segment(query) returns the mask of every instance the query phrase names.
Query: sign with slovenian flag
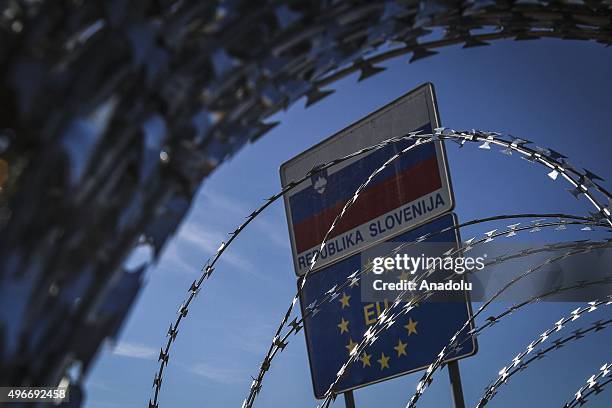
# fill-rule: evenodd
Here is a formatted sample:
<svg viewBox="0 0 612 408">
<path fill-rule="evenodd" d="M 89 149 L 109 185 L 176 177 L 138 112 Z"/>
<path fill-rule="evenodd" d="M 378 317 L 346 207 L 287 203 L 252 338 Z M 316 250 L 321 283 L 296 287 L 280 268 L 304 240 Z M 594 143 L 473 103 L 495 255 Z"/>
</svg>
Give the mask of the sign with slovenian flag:
<svg viewBox="0 0 612 408">
<path fill-rule="evenodd" d="M 405 151 L 414 141 L 403 140 L 352 158 L 327 169 L 313 174 L 284 197 L 298 287 L 309 268 L 312 257 L 321 249 L 315 267 L 300 292 L 300 303 L 305 317 L 304 328 L 315 397 L 322 398 L 352 350 L 393 300 L 365 301 L 360 286 L 363 280 L 354 280 L 331 300 L 311 310 L 311 315 L 305 312 L 333 288 L 341 286 L 351 274 L 361 269 L 364 253 L 381 249 L 382 243 L 412 242 L 422 235 L 446 229 L 445 233 L 430 236 L 425 242 L 450 244 L 450 248 L 458 247 L 460 240 L 457 232 L 449 228 L 457 224 L 452 211 L 454 204 L 443 143 L 439 141 L 423 144 L 403 154 L 372 179 L 327 238 L 324 248 L 319 249 L 331 225 L 358 188 L 378 169 L 396 153 Z M 348 369 L 334 391 L 340 393 L 423 369 L 437 358 L 438 354 L 471 315 L 470 303 L 466 293 L 465 298 L 450 302 L 425 302 L 401 317 L 376 342 L 365 349 Z M 285 163 L 280 168 L 282 185 L 298 180 L 320 165 L 391 138 L 397 138 L 418 130 L 425 134 L 440 126 L 433 86 L 426 83 Z M 472 355 L 478 350 L 476 340 L 464 332 L 445 361 L 452 361 Z"/>
<path fill-rule="evenodd" d="M 316 262 L 315 269 L 323 268 L 425 223 L 440 215 L 451 211 L 454 205 L 443 144 L 437 141 L 425 144 L 407 152 L 393 162 L 370 182 L 331 233 Z M 301 276 L 307 272 L 311 261 L 335 218 L 362 183 L 389 158 L 407 148 L 414 141 L 403 140 L 374 151 L 360 155 L 313 175 L 284 196 L 296 274 Z M 419 129 L 422 133 L 431 133 L 439 124 L 432 84 L 425 84 L 357 122 L 283 164 L 280 170 L 282 186 L 302 177 L 317 166 L 388 139 L 406 135 Z"/>
<path fill-rule="evenodd" d="M 317 398 L 322 398 L 352 350 L 393 300 L 365 301 L 359 280 L 352 281 L 330 301 L 318 306 L 309 315 L 305 311 L 327 294 L 331 288 L 340 287 L 348 277 L 361 268 L 366 254 L 380 249 L 383 243 L 412 242 L 422 235 L 448 229 L 445 233 L 432 235 L 425 242 L 450 244 L 450 248 L 456 248 L 460 242 L 458 233 L 449 228 L 457 223 L 452 211 L 454 204 L 443 143 L 439 141 L 423 144 L 404 153 L 373 178 L 337 224 L 321 249 L 321 245 L 331 225 L 358 188 L 378 169 L 396 153 L 404 151 L 414 142 L 410 140 L 397 141 L 384 147 L 355 157 L 313 174 L 311 170 L 323 164 L 386 140 L 407 135 L 414 130 L 427 134 L 440 125 L 432 84 L 425 84 L 339 132 L 283 164 L 280 170 L 282 186 L 311 173 L 310 177 L 284 196 L 298 286 L 310 267 L 312 257 L 320 250 L 313 272 L 307 279 L 300 293 L 305 335 L 314 393 Z M 466 293 L 465 300 L 425 302 L 401 317 L 376 342 L 365 349 L 348 369 L 334 391 L 340 393 L 423 369 L 436 359 L 440 351 L 471 316 L 470 302 Z M 445 361 L 452 361 L 472 355 L 478 350 L 476 340 L 463 332 Z"/>
</svg>

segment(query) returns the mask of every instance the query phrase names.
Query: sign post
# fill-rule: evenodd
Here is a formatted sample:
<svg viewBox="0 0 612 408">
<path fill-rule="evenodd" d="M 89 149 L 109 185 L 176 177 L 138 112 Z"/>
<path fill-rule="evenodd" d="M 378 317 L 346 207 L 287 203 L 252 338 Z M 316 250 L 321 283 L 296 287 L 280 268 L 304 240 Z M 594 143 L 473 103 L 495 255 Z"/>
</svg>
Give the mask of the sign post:
<svg viewBox="0 0 612 408">
<path fill-rule="evenodd" d="M 362 267 L 368 252 L 392 243 L 411 242 L 425 234 L 450 229 L 425 241 L 433 243 L 445 243 L 457 248 L 460 242 L 457 232 L 449 228 L 456 225 L 456 217 L 452 213 L 454 202 L 443 143 L 436 140 L 408 151 L 375 177 L 333 230 L 300 294 L 300 302 L 304 316 L 309 304 L 323 297 L 330 288 L 343 284 L 348 276 Z M 426 368 L 471 315 L 470 303 L 465 296 L 458 302 L 426 302 L 403 316 L 374 344 L 365 349 L 338 384 L 336 393 L 344 393 L 346 407 L 355 407 L 352 390 Z M 414 140 L 403 140 L 353 158 L 316 174 L 296 187 L 284 197 L 296 275 L 300 280 L 309 269 L 311 260 L 335 218 L 360 185 L 391 156 L 411 145 Z M 318 165 L 394 137 L 404 136 L 413 130 L 431 134 L 440 124 L 432 84 L 425 84 L 357 122 L 283 164 L 280 170 L 282 186 L 302 177 Z M 346 287 L 335 300 L 328 302 L 316 313 L 305 319 L 304 326 L 314 392 L 316 398 L 322 398 L 351 351 L 367 330 L 390 305 L 392 299 L 365 299 L 361 280 Z M 466 335 L 459 338 L 464 343 L 450 355 L 446 362 L 473 355 L 477 348 L 476 340 Z M 449 367 L 456 407 L 462 407 L 463 402 L 458 367 Z"/>
<path fill-rule="evenodd" d="M 355 408 L 355 404 L 354 397 L 352 390 L 351 390 L 344 392 L 345 406 L 347 408 Z"/>
<path fill-rule="evenodd" d="M 447 364 L 452 393 L 453 398 L 454 408 L 465 408 L 465 405 L 462 387 L 460 374 L 458 361 L 455 360 L 450 362 Z"/>
</svg>

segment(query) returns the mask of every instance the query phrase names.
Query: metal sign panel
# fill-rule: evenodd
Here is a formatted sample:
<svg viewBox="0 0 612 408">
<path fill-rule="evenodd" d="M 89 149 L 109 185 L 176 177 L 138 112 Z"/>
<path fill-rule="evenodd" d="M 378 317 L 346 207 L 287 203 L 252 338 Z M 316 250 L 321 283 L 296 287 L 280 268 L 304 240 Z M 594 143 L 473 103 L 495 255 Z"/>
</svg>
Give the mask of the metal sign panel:
<svg viewBox="0 0 612 408">
<path fill-rule="evenodd" d="M 413 309 L 408 315 L 404 315 L 373 344 L 360 355 L 358 361 L 349 368 L 337 389 L 339 393 L 389 379 L 425 368 L 436 359 L 441 349 L 448 344 L 451 338 L 471 315 L 470 304 L 465 293 L 465 302 L 426 302 Z M 368 327 L 374 324 L 381 313 L 394 299 L 380 302 L 362 302 L 360 283 L 348 287 L 334 299 L 324 304 L 317 313 L 305 319 L 304 326 L 314 393 L 317 398 L 322 398 L 342 365 L 349 358 L 349 352 L 362 338 Z M 361 254 L 355 254 L 309 276 L 300 297 L 302 315 L 306 312 L 305 307 L 314 301 L 323 298 L 329 289 L 346 281 L 347 276 L 362 266 Z M 392 238 L 388 242 L 412 242 L 417 238 L 429 232 L 436 232 L 456 224 L 454 214 L 447 214 L 411 231 Z M 459 345 L 446 361 L 456 360 L 475 354 L 477 350 L 476 338 L 464 335 L 458 337 Z M 434 236 L 425 242 L 449 243 L 454 247 L 460 242 L 457 232 L 451 230 Z"/>
<path fill-rule="evenodd" d="M 454 203 L 442 141 L 426 144 L 404 154 L 372 181 L 336 227 L 318 258 L 315 269 L 320 269 L 424 223 L 453 209 Z M 372 152 L 358 156 L 315 174 L 284 196 L 296 274 L 301 277 L 308 269 L 310 262 L 335 218 L 360 185 L 379 167 L 395 153 L 407 148 L 414 141 L 401 141 Z M 401 97 L 285 163 L 280 168 L 281 181 L 283 186 L 306 175 L 315 166 L 349 154 L 387 139 L 406 135 L 411 131 L 419 130 L 430 134 L 439 124 L 433 86 L 428 83 Z"/>
</svg>

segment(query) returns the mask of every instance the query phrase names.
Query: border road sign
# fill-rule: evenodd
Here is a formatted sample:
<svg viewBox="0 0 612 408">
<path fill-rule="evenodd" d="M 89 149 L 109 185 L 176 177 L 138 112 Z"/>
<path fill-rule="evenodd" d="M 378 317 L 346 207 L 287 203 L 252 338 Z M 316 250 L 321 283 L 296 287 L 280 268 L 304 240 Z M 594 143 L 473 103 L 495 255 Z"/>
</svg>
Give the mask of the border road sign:
<svg viewBox="0 0 612 408">
<path fill-rule="evenodd" d="M 440 351 L 471 315 L 471 308 L 466 296 L 466 302 L 425 302 L 397 320 L 393 326 L 361 355 L 359 361 L 352 365 L 339 385 L 338 393 L 343 392 L 423 369 L 436 359 Z M 323 305 L 319 312 L 305 320 L 304 328 L 315 397 L 321 398 L 335 378 L 342 364 L 348 359 L 350 350 L 363 336 L 368 327 L 373 325 L 386 306 L 394 301 L 362 303 L 360 283 L 346 289 L 335 299 Z M 329 289 L 344 282 L 347 276 L 362 266 L 361 254 L 356 254 L 312 274 L 307 281 L 300 297 L 303 315 L 305 305 L 322 298 Z M 446 214 L 422 226 L 393 238 L 386 242 L 411 242 L 422 235 L 456 225 L 454 214 Z M 474 355 L 477 350 L 476 339 L 463 334 L 458 340 L 460 347 L 446 361 L 452 361 Z M 460 242 L 457 232 L 451 230 L 433 237 L 424 242 L 449 243 L 451 248 Z"/>
<path fill-rule="evenodd" d="M 420 146 L 403 155 L 375 177 L 336 227 L 319 256 L 313 273 L 308 279 L 300 296 L 301 309 L 323 296 L 332 286 L 342 284 L 348 275 L 361 268 L 363 252 L 381 250 L 384 242 L 412 241 L 425 233 L 438 231 L 456 224 L 452 211 L 454 202 L 443 143 L 436 142 Z M 442 348 L 471 315 L 469 299 L 461 294 L 456 302 L 426 302 L 403 317 L 362 354 L 358 362 L 351 367 L 339 385 L 338 393 L 347 391 L 425 368 L 435 359 Z M 394 143 L 375 151 L 357 156 L 338 165 L 315 174 L 284 197 L 296 275 L 302 277 L 308 270 L 310 262 L 335 218 L 360 185 L 391 156 L 411 145 L 413 140 Z M 428 83 L 408 93 L 283 164 L 280 169 L 282 186 L 302 177 L 317 165 L 341 157 L 390 138 L 403 136 L 416 129 L 428 134 L 440 125 L 433 86 Z M 315 396 L 321 398 L 348 357 L 350 351 L 391 301 L 363 302 L 361 288 L 357 284 L 348 288 L 316 314 L 305 320 L 304 327 Z M 474 354 L 477 348 L 476 339 L 463 336 L 465 343 L 450 356 L 448 362 Z M 449 243 L 446 250 L 459 244 L 458 233 L 453 230 L 430 238 L 429 242 Z"/>
<path fill-rule="evenodd" d="M 315 269 L 322 268 L 417 226 L 453 209 L 454 203 L 443 143 L 433 142 L 419 147 L 405 154 L 374 179 L 338 225 L 318 258 Z M 369 175 L 395 153 L 409 146 L 414 141 L 402 141 L 354 158 L 320 172 L 303 182 L 284 197 L 296 274 L 301 277 L 308 269 L 309 262 L 322 241 L 331 224 L 344 205 Z M 427 83 L 399 98 L 283 164 L 280 169 L 282 186 L 302 177 L 318 164 L 343 156 L 390 138 L 406 135 L 411 131 L 420 130 L 427 134 L 440 125 L 433 86 Z"/>
</svg>

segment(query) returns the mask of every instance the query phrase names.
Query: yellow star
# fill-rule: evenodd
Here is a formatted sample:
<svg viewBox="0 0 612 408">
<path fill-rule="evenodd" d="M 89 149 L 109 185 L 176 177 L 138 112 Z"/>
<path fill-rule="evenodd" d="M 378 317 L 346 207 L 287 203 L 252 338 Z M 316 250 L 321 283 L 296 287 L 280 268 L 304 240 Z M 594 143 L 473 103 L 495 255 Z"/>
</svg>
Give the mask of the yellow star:
<svg viewBox="0 0 612 408">
<path fill-rule="evenodd" d="M 368 353 L 363 352 L 361 357 L 360 358 L 361 362 L 362 360 L 363 368 L 364 368 L 367 366 L 371 366 L 370 360 L 371 356 L 372 355 L 366 354 Z"/>
<path fill-rule="evenodd" d="M 355 341 L 354 343 L 351 337 L 349 340 L 349 344 L 345 346 L 346 347 L 350 355 L 350 352 L 358 345 Z"/>
<path fill-rule="evenodd" d="M 414 333 L 414 334 L 418 334 L 416 327 L 418 323 L 418 321 L 413 321 L 410 317 L 409 320 L 408 324 L 404 326 L 408 331 L 408 334 L 409 336 Z"/>
<path fill-rule="evenodd" d="M 343 295 L 341 299 L 339 300 L 341 304 L 341 308 L 343 309 L 346 307 L 350 307 L 349 300 L 351 296 L 345 295 L 347 294 L 343 292 Z"/>
<path fill-rule="evenodd" d="M 381 370 L 383 370 L 385 368 L 389 368 L 389 360 L 390 358 L 384 355 L 384 353 L 385 352 L 381 353 L 381 358 L 377 360 L 380 365 L 381 365 Z"/>
<path fill-rule="evenodd" d="M 400 338 L 399 340 L 398 338 L 398 345 L 393 348 L 397 351 L 397 356 L 399 357 L 402 355 L 407 355 L 406 350 L 407 343 L 403 343 Z"/>
<path fill-rule="evenodd" d="M 348 332 L 348 324 L 350 323 L 342 318 L 340 323 L 337 325 L 340 329 L 340 334 L 345 333 L 343 332 Z"/>
</svg>

